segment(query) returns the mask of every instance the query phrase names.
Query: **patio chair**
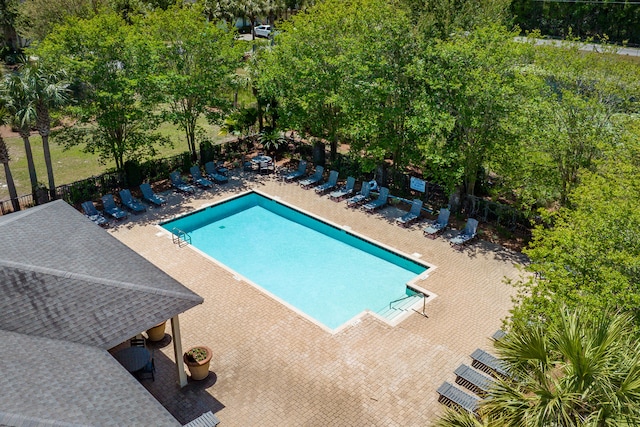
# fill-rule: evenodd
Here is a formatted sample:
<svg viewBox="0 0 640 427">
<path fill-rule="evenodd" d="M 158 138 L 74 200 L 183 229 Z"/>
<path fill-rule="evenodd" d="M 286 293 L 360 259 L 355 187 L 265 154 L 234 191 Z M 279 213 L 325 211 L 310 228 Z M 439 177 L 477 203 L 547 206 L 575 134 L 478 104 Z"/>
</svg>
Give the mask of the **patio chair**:
<svg viewBox="0 0 640 427">
<path fill-rule="evenodd" d="M 436 390 L 439 395 L 438 401 L 449 407 L 461 408 L 471 413 L 475 413 L 477 411 L 479 403 L 479 399 L 475 396 L 467 393 L 447 382 L 445 382 Z"/>
<path fill-rule="evenodd" d="M 214 186 L 213 182 L 207 179 L 202 176 L 200 168 L 196 165 L 195 165 L 190 168 L 190 173 L 192 177 L 194 183 L 204 188 L 210 188 Z"/>
<path fill-rule="evenodd" d="M 347 199 L 347 207 L 354 207 L 359 205 L 363 203 L 369 199 L 370 195 L 370 186 L 369 182 L 364 181 L 362 185 L 360 192 L 351 198 Z"/>
<path fill-rule="evenodd" d="M 424 235 L 428 237 L 434 237 L 443 231 L 447 228 L 450 215 L 450 211 L 446 208 L 441 208 L 437 220 L 433 222 L 425 228 L 423 230 Z"/>
<path fill-rule="evenodd" d="M 500 359 L 485 351 L 479 348 L 478 348 L 471 354 L 472 362 L 471 366 L 496 378 L 508 378 L 510 375 L 509 371 Z"/>
<path fill-rule="evenodd" d="M 166 203 L 166 199 L 163 197 L 155 194 L 151 188 L 150 183 L 144 183 L 140 185 L 140 189 L 144 200 L 149 202 L 157 206 L 161 206 L 162 204 Z"/>
<path fill-rule="evenodd" d="M 129 340 L 131 348 L 132 347 L 141 347 L 146 348 L 145 341 L 145 339 L 143 338 L 132 338 Z"/>
<path fill-rule="evenodd" d="M 228 174 L 229 169 L 224 166 L 224 163 L 226 163 L 222 160 L 219 161 L 215 163 L 215 168 L 218 174 L 222 175 L 226 177 Z"/>
<path fill-rule="evenodd" d="M 422 208 L 423 202 L 419 199 L 414 199 L 412 203 L 410 211 L 400 217 L 396 218 L 396 222 L 404 226 L 406 226 L 419 218 Z"/>
<path fill-rule="evenodd" d="M 122 189 L 119 193 L 122 204 L 126 207 L 131 211 L 135 213 L 140 213 L 146 211 L 146 207 L 136 199 L 132 195 L 129 189 Z"/>
<path fill-rule="evenodd" d="M 291 172 L 288 174 L 284 176 L 284 180 L 287 181 L 293 181 L 298 179 L 304 176 L 305 175 L 307 166 L 307 162 L 303 160 L 302 159 L 299 163 L 298 168 L 296 171 Z"/>
<path fill-rule="evenodd" d="M 92 201 L 86 201 L 81 204 L 83 210 L 85 214 L 91 221 L 100 226 L 108 224 L 108 220 L 97 210 Z"/>
<path fill-rule="evenodd" d="M 351 176 L 347 178 L 346 185 L 338 190 L 334 191 L 329 194 L 329 198 L 335 200 L 339 200 L 353 193 L 356 180 Z"/>
<path fill-rule="evenodd" d="M 181 177 L 179 171 L 175 171 L 170 174 L 170 179 L 174 188 L 184 193 L 188 193 L 192 194 L 195 193 L 195 187 L 184 182 Z"/>
<path fill-rule="evenodd" d="M 299 182 L 302 187 L 304 188 L 308 188 L 315 185 L 319 184 L 322 180 L 322 176 L 324 171 L 324 167 L 322 166 L 316 166 L 315 171 L 313 175 Z"/>
<path fill-rule="evenodd" d="M 213 180 L 217 183 L 227 183 L 228 181 L 228 177 L 218 172 L 220 171 L 216 168 L 216 167 L 213 161 L 205 163 L 205 171 L 208 177 Z"/>
<path fill-rule="evenodd" d="M 389 193 L 389 189 L 386 187 L 381 187 L 379 193 L 378 198 L 374 200 L 363 205 L 363 209 L 368 212 L 372 212 L 383 207 L 387 204 L 387 201 Z"/>
<path fill-rule="evenodd" d="M 109 215 L 116 219 L 122 219 L 127 217 L 127 213 L 116 205 L 113 195 L 107 194 L 101 197 L 103 203 L 104 211 Z"/>
<path fill-rule="evenodd" d="M 320 194 L 324 194 L 324 193 L 337 187 L 337 182 L 339 173 L 337 172 L 339 171 L 332 170 L 330 173 L 329 178 L 327 182 L 318 186 L 314 189 L 316 193 Z"/>
<path fill-rule="evenodd" d="M 138 380 L 146 379 L 147 378 L 151 378 L 155 382 L 155 372 L 154 351 L 151 352 L 151 357 L 148 363 L 141 369 L 133 373 Z"/>
<path fill-rule="evenodd" d="M 479 396 L 483 397 L 487 394 L 494 383 L 494 380 L 484 375 L 478 371 L 462 363 L 454 372 L 456 376 L 455 382 L 471 391 Z"/>
<path fill-rule="evenodd" d="M 456 236 L 450 239 L 449 241 L 452 246 L 461 246 L 467 243 L 476 237 L 478 221 L 472 218 L 468 219 L 464 229 Z"/>
<path fill-rule="evenodd" d="M 273 161 L 261 161 L 259 165 L 259 172 L 262 174 L 267 174 L 274 173 L 275 171 L 275 166 Z"/>
</svg>

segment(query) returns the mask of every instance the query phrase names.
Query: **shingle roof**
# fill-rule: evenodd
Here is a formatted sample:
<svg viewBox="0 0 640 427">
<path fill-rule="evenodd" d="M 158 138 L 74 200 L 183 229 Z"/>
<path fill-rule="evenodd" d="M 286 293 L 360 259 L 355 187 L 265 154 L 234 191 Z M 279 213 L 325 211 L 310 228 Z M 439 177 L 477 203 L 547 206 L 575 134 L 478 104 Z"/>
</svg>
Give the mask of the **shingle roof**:
<svg viewBox="0 0 640 427">
<path fill-rule="evenodd" d="M 0 425 L 23 426 L 143 426 L 180 426 L 179 422 L 154 399 L 137 380 L 122 368 L 117 361 L 104 350 L 95 347 L 4 331 L 0 331 L 0 356 L 1 364 L 0 387 L 2 396 L 0 400 Z"/>
<path fill-rule="evenodd" d="M 58 339 L 96 346 L 107 349 L 116 345 L 148 328 L 203 302 L 202 298 L 172 278 L 90 221 L 63 201 L 56 201 L 21 212 L 0 217 L 0 289 L 0 329 L 36 336 Z"/>
<path fill-rule="evenodd" d="M 0 426 L 111 426 L 134 425 L 175 426 L 180 425 L 106 350 L 153 326 L 203 302 L 202 298 L 182 285 L 61 200 L 50 203 L 0 217 L 0 354 Z"/>
</svg>

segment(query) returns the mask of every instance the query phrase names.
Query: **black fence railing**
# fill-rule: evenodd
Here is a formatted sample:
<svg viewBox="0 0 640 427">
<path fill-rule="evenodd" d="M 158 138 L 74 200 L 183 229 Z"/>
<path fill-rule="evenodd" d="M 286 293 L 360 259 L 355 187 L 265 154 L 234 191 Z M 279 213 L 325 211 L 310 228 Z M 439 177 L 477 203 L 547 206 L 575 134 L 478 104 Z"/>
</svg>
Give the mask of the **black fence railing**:
<svg viewBox="0 0 640 427">
<path fill-rule="evenodd" d="M 72 205 L 77 205 L 84 201 L 97 199 L 103 195 L 126 187 L 126 179 L 118 173 L 110 171 L 105 173 L 87 178 L 68 184 L 57 186 L 55 192 L 57 198 L 62 199 Z M 170 172 L 177 169 L 185 172 L 191 164 L 189 153 L 182 153 L 178 155 L 166 158 L 150 160 L 137 165 L 139 179 L 153 182 L 168 177 Z M 19 196 L 17 201 L 21 210 L 50 201 L 44 192 L 37 203 L 32 194 Z M 1 200 L 0 205 L 0 215 L 4 215 L 15 211 L 11 200 Z"/>
</svg>

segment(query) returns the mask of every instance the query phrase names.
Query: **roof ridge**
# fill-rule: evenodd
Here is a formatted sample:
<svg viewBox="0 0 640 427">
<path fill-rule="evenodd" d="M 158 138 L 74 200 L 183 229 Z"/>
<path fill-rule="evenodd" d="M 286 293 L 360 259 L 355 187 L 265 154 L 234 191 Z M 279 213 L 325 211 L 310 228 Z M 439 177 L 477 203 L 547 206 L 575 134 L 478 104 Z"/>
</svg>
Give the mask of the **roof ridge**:
<svg viewBox="0 0 640 427">
<path fill-rule="evenodd" d="M 65 278 L 82 280 L 130 290 L 140 291 L 153 294 L 190 300 L 201 302 L 202 297 L 194 293 L 182 293 L 175 291 L 160 289 L 117 280 L 106 279 L 84 274 L 68 272 L 47 267 L 42 267 L 4 260 L 0 260 L 0 266 L 2 266 L 41 273 Z"/>
<path fill-rule="evenodd" d="M 18 211 L 12 212 L 8 214 L 1 215 L 2 219 L 0 222 L 0 226 L 6 225 L 26 216 L 36 213 L 43 209 L 48 204 L 44 204 L 35 206 L 25 209 Z M 51 204 L 56 201 L 52 201 Z"/>
</svg>

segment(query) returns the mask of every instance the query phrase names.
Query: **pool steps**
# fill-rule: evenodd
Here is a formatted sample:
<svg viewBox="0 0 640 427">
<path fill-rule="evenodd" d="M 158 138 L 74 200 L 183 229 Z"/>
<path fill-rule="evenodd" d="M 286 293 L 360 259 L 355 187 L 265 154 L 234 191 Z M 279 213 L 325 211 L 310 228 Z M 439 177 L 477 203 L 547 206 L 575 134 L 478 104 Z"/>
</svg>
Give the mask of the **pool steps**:
<svg viewBox="0 0 640 427">
<path fill-rule="evenodd" d="M 410 296 L 402 300 L 392 304 L 391 303 L 391 307 L 387 306 L 383 309 L 375 312 L 380 316 L 389 321 L 392 321 L 398 317 L 401 316 L 411 309 L 418 301 L 422 301 L 423 298 L 421 294 L 415 294 L 417 295 Z"/>
</svg>

